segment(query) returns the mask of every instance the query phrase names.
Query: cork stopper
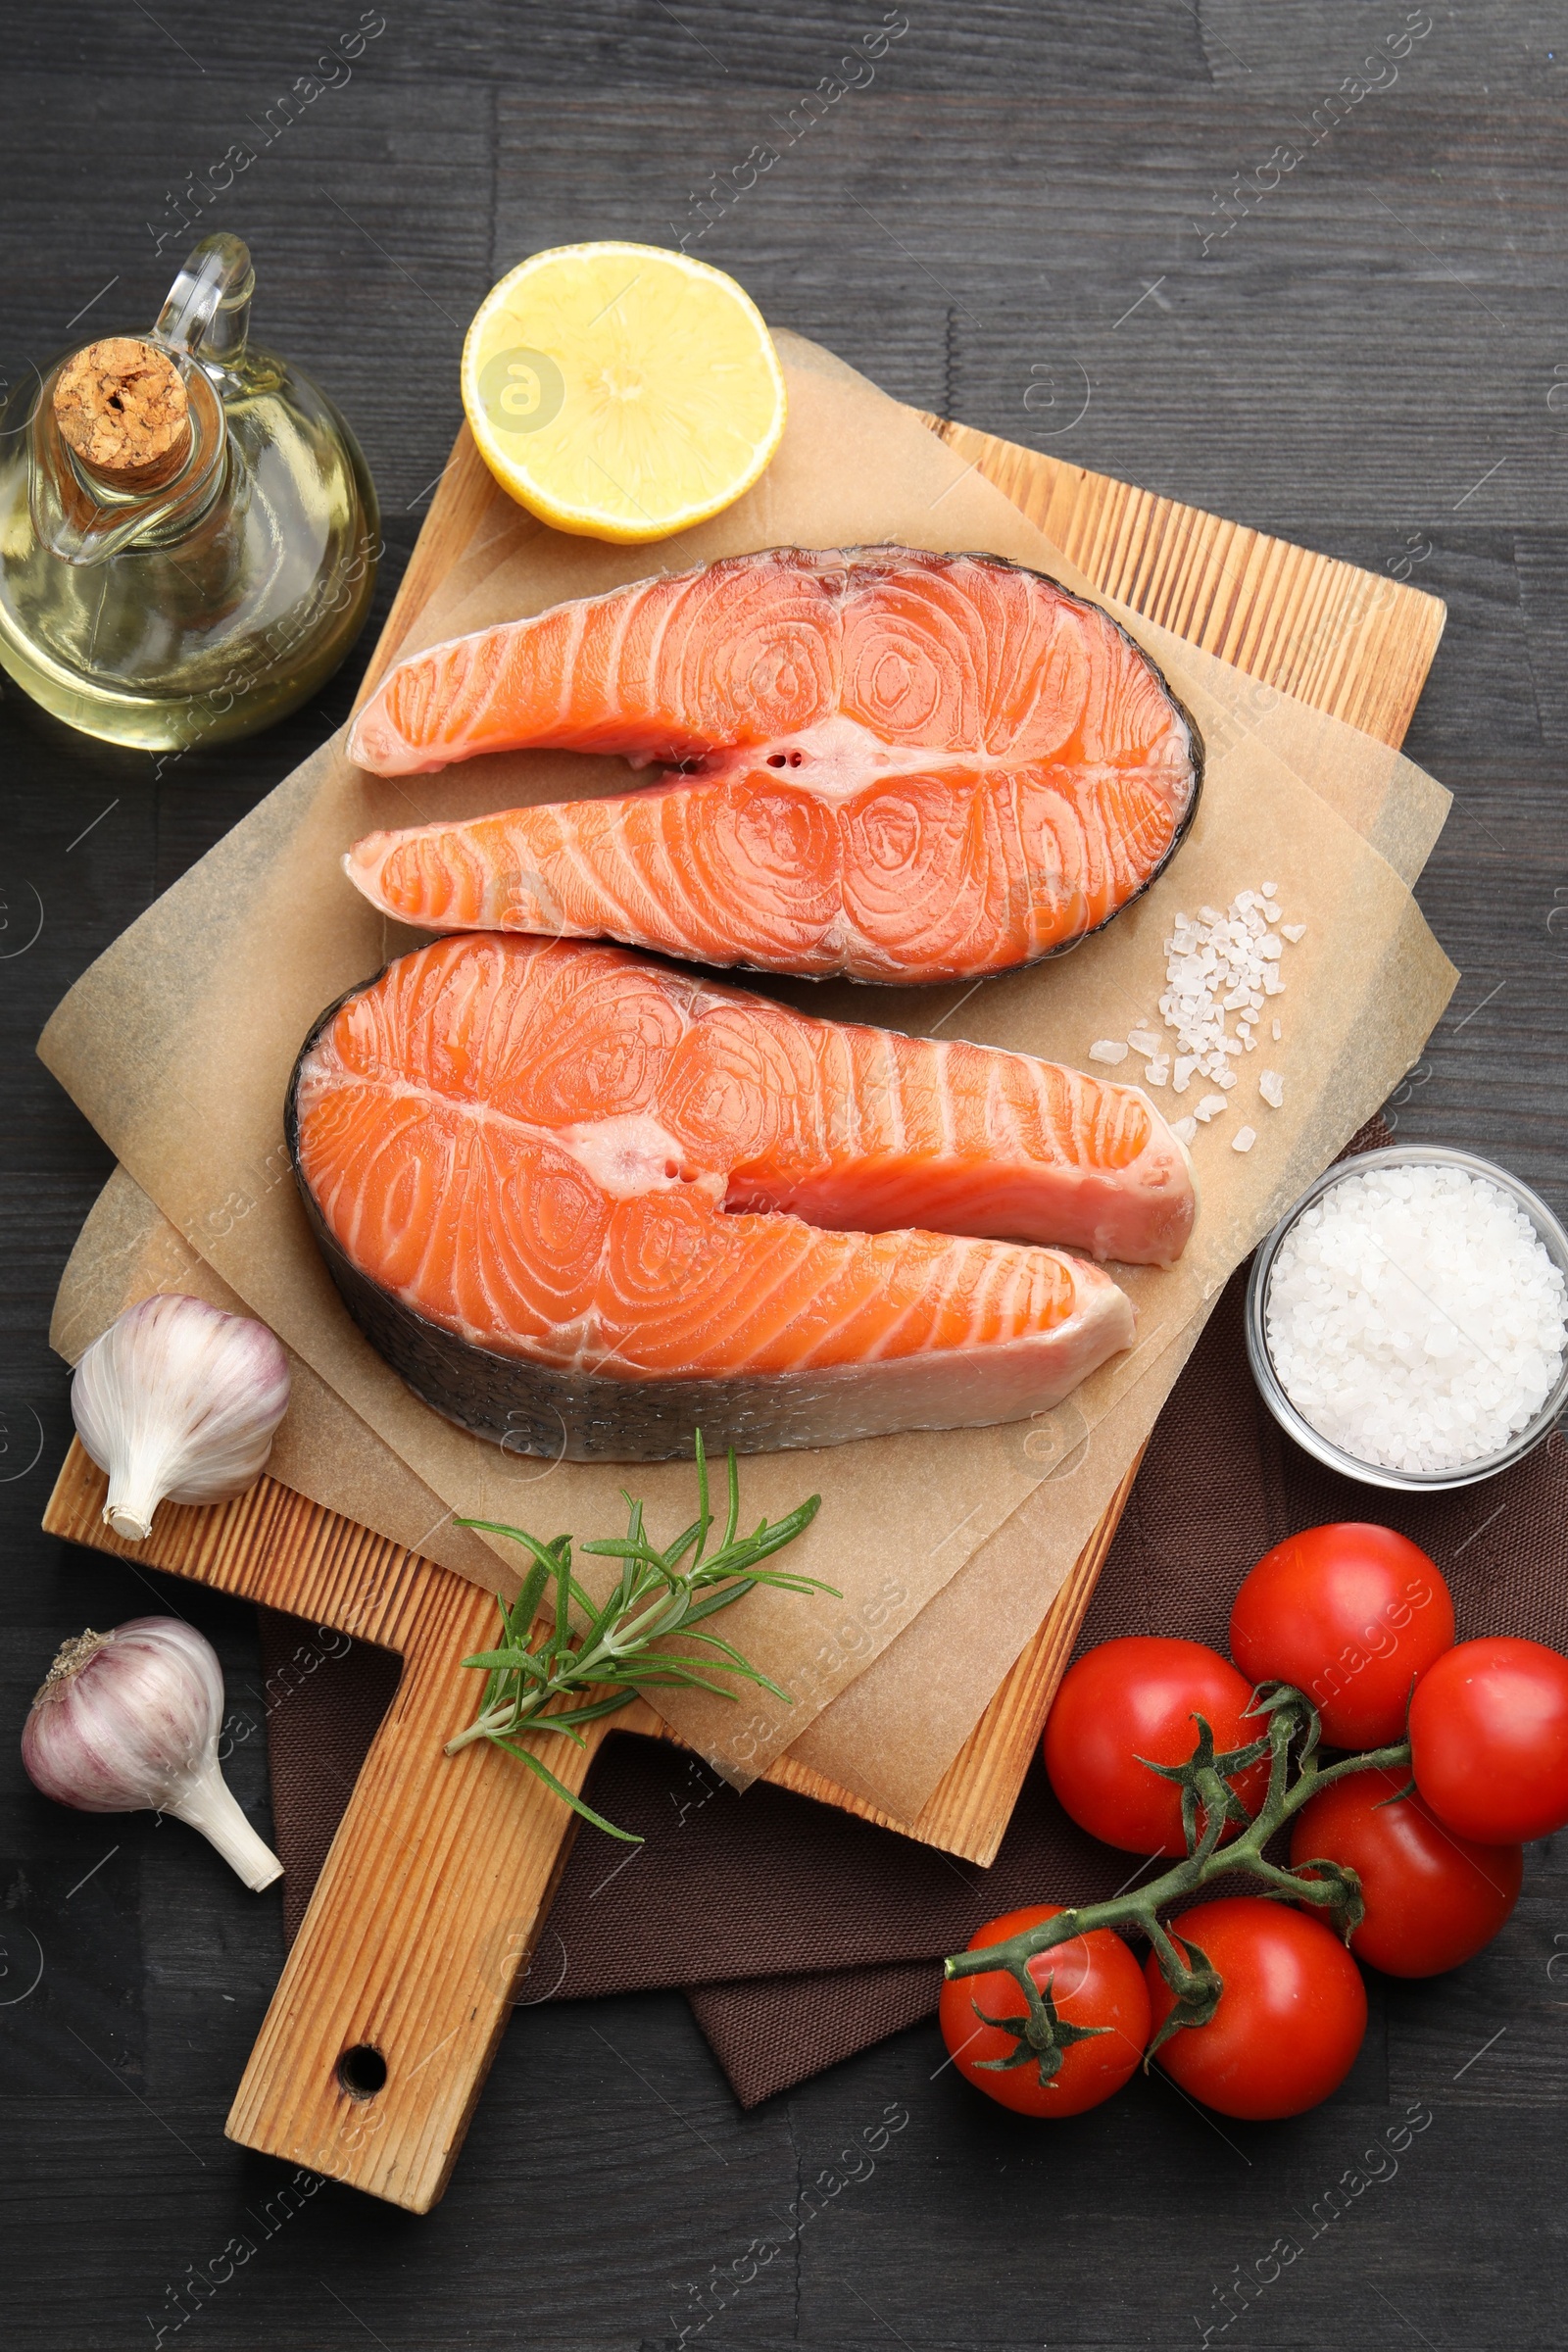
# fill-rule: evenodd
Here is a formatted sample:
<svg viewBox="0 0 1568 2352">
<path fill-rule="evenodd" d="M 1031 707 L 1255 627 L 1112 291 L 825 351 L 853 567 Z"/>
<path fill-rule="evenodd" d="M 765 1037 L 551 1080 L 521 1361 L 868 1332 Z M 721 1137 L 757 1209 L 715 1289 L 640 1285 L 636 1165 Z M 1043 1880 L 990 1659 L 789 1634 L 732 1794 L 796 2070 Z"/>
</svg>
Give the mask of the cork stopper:
<svg viewBox="0 0 1568 2352">
<path fill-rule="evenodd" d="M 165 354 L 138 338 L 118 337 L 97 341 L 74 356 L 60 372 L 53 394 L 54 411 L 62 435 L 82 463 L 106 485 L 121 490 L 151 489 L 170 479 L 184 462 L 192 437 L 186 390 L 178 369 Z"/>
</svg>

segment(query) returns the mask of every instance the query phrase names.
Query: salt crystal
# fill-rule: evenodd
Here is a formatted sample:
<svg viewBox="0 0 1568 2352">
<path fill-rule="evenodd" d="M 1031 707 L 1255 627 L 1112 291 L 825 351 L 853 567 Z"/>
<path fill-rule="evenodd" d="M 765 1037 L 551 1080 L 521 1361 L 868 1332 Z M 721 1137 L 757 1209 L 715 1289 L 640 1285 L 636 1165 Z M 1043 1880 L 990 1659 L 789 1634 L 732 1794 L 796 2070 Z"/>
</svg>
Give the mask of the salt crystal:
<svg viewBox="0 0 1568 2352">
<path fill-rule="evenodd" d="M 1197 1130 L 1197 1119 L 1190 1115 L 1180 1118 L 1172 1123 L 1171 1132 L 1183 1145 L 1189 1144 L 1195 1139 Z"/>
<path fill-rule="evenodd" d="M 1259 1093 L 1263 1100 L 1272 1106 L 1277 1108 L 1282 1106 L 1284 1095 L 1284 1082 L 1282 1074 L 1270 1068 L 1264 1068 L 1259 1075 Z"/>
<path fill-rule="evenodd" d="M 1273 1263 L 1264 1306 L 1269 1353 L 1286 1394 L 1312 1428 L 1359 1461 L 1402 1471 L 1450 1472 L 1496 1454 L 1539 1414 L 1560 1378 L 1568 1337 L 1568 1286 L 1521 1207 L 1499 1186 L 1456 1167 L 1390 1166 L 1343 1177 L 1291 1226 Z"/>
<path fill-rule="evenodd" d="M 1261 886 L 1261 894 L 1265 899 L 1272 900 L 1277 897 L 1277 885 L 1271 881 L 1264 881 Z"/>
<path fill-rule="evenodd" d="M 1280 926 L 1284 938 L 1293 944 L 1297 944 L 1305 935 L 1306 925 L 1302 923 Z"/>
<path fill-rule="evenodd" d="M 1280 1042 L 1282 1037 L 1282 1022 L 1276 1017 L 1271 1023 L 1272 1038 L 1274 1042 Z"/>
<path fill-rule="evenodd" d="M 1090 1046 L 1088 1058 L 1104 1064 L 1117 1065 L 1126 1058 L 1129 1051 L 1128 1044 L 1117 1040 L 1101 1039 Z"/>
<path fill-rule="evenodd" d="M 1285 992 L 1281 967 L 1280 907 L 1273 883 L 1239 891 L 1224 913 L 1204 904 L 1196 918 L 1178 911 L 1165 942 L 1165 987 L 1157 1002 L 1164 1028 L 1175 1033 L 1175 1050 L 1162 1049 L 1151 1023 L 1127 1031 L 1127 1050 L 1146 1056 L 1145 1079 L 1152 1087 L 1172 1083 L 1174 1093 L 1186 1094 L 1195 1075 L 1229 1093 L 1238 1082 L 1233 1062 L 1257 1047 L 1254 1032 L 1267 999 Z M 1091 1049 L 1092 1060 L 1120 1060 L 1111 1041 L 1103 1040 Z M 1235 1032 L 1227 1031 L 1227 1016 L 1236 1015 Z M 1272 1024 L 1275 1042 L 1282 1036 L 1278 1021 Z"/>
<path fill-rule="evenodd" d="M 1254 1130 L 1250 1126 L 1243 1125 L 1232 1138 L 1232 1151 L 1243 1153 L 1250 1152 L 1256 1139 Z"/>
<path fill-rule="evenodd" d="M 1208 1123 L 1213 1117 L 1227 1108 L 1226 1097 L 1222 1094 L 1218 1095 L 1211 1094 L 1202 1098 L 1197 1106 L 1196 1113 L 1197 1119 L 1203 1124 Z"/>
</svg>

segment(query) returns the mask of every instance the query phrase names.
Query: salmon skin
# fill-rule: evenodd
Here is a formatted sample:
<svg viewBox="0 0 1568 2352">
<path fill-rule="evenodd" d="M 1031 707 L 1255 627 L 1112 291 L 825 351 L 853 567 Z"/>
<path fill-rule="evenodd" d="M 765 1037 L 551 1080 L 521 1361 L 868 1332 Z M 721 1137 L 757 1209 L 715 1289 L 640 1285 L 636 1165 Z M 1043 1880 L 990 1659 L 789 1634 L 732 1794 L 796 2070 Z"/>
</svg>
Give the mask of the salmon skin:
<svg viewBox="0 0 1568 2352">
<path fill-rule="evenodd" d="M 1041 574 L 996 558 L 883 547 L 826 553 L 781 548 L 654 579 L 442 644 L 395 666 L 354 723 L 348 749 L 358 764 L 387 776 L 426 771 L 477 754 L 534 747 L 611 753 L 680 767 L 633 793 L 369 835 L 345 859 L 350 879 L 384 912 L 425 930 L 491 929 L 619 940 L 698 962 L 889 983 L 954 981 L 1024 966 L 1074 946 L 1147 889 L 1178 847 L 1196 811 L 1203 758 L 1197 728 L 1151 660 L 1110 616 Z"/>
<path fill-rule="evenodd" d="M 286 1119 L 297 1178 L 316 1233 L 352 1313 L 407 1383 L 447 1417 L 518 1452 L 639 1461 L 689 1451 L 696 1425 L 716 1449 L 818 1446 L 900 1429 L 986 1424 L 1045 1411 L 1134 1336 L 1131 1302 L 1099 1266 L 1041 1245 L 1048 1237 L 1161 1262 L 1180 1250 L 1195 1205 L 1186 1154 L 1142 1094 L 1016 1054 L 823 1021 L 612 947 L 468 934 L 407 954 L 324 1013 L 301 1051 Z"/>
</svg>

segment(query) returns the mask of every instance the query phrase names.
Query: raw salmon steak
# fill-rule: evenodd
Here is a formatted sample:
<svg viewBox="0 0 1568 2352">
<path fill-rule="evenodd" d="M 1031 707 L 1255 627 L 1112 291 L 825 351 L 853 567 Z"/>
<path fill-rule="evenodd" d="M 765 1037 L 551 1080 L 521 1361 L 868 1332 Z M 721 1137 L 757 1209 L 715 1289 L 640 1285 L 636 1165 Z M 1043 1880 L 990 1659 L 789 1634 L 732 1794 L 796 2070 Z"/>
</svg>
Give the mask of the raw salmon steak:
<svg viewBox="0 0 1568 2352">
<path fill-rule="evenodd" d="M 885 547 L 827 553 L 781 548 L 645 582 L 439 645 L 394 667 L 353 725 L 348 748 L 357 763 L 387 776 L 430 770 L 478 754 L 533 747 L 611 753 L 679 767 L 637 791 L 368 836 L 345 860 L 351 879 L 384 912 L 426 930 L 489 929 L 620 940 L 699 962 L 892 983 L 953 981 L 1024 965 L 1074 946 L 1150 886 L 1179 844 L 1196 808 L 1202 758 L 1198 731 L 1152 662 L 1111 617 L 1042 575 L 995 558 Z"/>
<path fill-rule="evenodd" d="M 994 1423 L 1045 1411 L 1133 1338 L 1133 1307 L 1107 1273 L 1044 1242 L 1162 1263 L 1182 1249 L 1195 1207 L 1187 1155 L 1143 1095 L 1019 1054 L 820 1020 L 614 948 L 484 934 L 442 940 L 402 957 L 324 1013 L 302 1051 L 289 1096 L 289 1141 L 309 1215 L 351 1312 L 410 1386 L 448 1417 L 517 1451 L 633 1460 L 688 1452 L 698 1424 L 713 1447 L 814 1446 L 901 1429 Z"/>
</svg>

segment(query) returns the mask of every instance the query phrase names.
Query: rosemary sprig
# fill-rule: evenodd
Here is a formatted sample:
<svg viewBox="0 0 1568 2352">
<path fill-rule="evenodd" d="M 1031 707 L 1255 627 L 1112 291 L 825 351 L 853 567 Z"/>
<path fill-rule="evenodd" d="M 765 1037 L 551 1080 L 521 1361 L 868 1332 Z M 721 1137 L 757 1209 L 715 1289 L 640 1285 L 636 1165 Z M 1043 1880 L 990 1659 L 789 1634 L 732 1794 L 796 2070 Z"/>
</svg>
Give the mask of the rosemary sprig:
<svg viewBox="0 0 1568 2352">
<path fill-rule="evenodd" d="M 763 1518 L 750 1535 L 739 1534 L 740 1500 L 736 1455 L 728 1452 L 727 1517 L 717 1550 L 704 1556 L 713 1522 L 705 1450 L 700 1430 L 694 1439 L 699 1491 L 697 1518 L 662 1551 L 645 1535 L 643 1503 L 627 1494 L 627 1535 L 580 1544 L 581 1551 L 621 1559 L 621 1574 L 603 1604 L 596 1604 L 572 1573 L 572 1537 L 561 1535 L 544 1544 L 522 1528 L 464 1518 L 458 1524 L 516 1541 L 533 1558 L 521 1590 L 511 1606 L 497 1594 L 503 1627 L 502 1644 L 462 1661 L 487 1676 L 475 1722 L 446 1744 L 449 1754 L 484 1738 L 515 1755 L 580 1816 L 613 1838 L 641 1842 L 603 1818 L 518 1740 L 548 1734 L 585 1745 L 579 1727 L 622 1708 L 643 1690 L 698 1687 L 729 1699 L 738 1695 L 714 1675 L 740 1677 L 792 1705 L 791 1694 L 702 1623 L 762 1583 L 802 1593 L 814 1591 L 840 1597 L 835 1589 L 815 1579 L 759 1565 L 800 1536 L 816 1515 L 821 1497 L 814 1494 L 776 1523 Z M 537 1629 L 534 1623 L 553 1579 L 554 1609 Z M 579 1636 L 570 1627 L 572 1605 L 589 1621 Z M 696 1647 L 664 1647 L 674 1637 Z"/>
</svg>

